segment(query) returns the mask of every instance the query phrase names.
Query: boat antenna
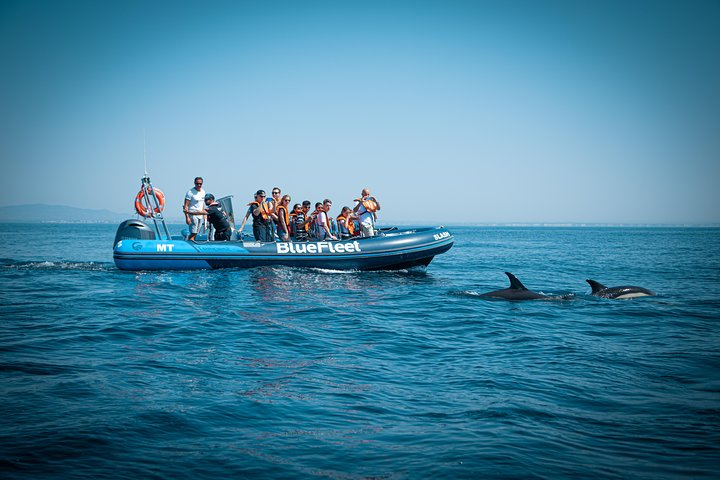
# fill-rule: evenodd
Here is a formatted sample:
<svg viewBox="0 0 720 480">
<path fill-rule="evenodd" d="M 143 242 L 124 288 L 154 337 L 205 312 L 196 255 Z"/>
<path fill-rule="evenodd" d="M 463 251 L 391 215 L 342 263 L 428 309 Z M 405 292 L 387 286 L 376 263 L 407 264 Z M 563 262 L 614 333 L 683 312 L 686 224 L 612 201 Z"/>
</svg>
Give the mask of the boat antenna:
<svg viewBox="0 0 720 480">
<path fill-rule="evenodd" d="M 144 160 L 144 167 L 145 177 L 149 176 L 148 175 L 147 165 L 146 146 L 146 132 L 144 128 L 143 132 L 143 136 Z"/>
</svg>

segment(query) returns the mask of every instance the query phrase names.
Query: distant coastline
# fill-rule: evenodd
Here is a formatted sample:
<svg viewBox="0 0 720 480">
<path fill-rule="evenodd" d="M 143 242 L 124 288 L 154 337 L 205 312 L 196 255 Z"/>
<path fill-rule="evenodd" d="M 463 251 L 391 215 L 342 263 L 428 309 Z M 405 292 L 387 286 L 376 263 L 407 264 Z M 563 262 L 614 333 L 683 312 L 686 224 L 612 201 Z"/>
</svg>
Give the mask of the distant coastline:
<svg viewBox="0 0 720 480">
<path fill-rule="evenodd" d="M 102 209 L 87 209 L 60 205 L 38 204 L 25 204 L 21 205 L 8 205 L 0 207 L 0 223 L 57 224 L 116 224 L 126 219 L 135 217 L 135 213 L 120 213 Z M 167 222 L 181 222 L 182 218 L 167 218 Z"/>
</svg>

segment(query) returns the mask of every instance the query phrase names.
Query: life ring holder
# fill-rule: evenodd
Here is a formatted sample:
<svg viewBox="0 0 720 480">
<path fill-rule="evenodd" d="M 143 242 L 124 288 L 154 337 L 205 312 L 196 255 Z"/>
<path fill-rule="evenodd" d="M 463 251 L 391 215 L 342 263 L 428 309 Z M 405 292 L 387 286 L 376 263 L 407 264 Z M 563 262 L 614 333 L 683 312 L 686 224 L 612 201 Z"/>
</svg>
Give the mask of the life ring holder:
<svg viewBox="0 0 720 480">
<path fill-rule="evenodd" d="M 161 190 L 155 187 L 142 187 L 135 198 L 135 209 L 138 215 L 148 218 L 160 213 L 164 210 L 165 204 L 165 195 Z M 152 207 L 152 203 L 156 204 L 154 208 Z M 155 202 L 152 201 L 154 198 Z"/>
</svg>

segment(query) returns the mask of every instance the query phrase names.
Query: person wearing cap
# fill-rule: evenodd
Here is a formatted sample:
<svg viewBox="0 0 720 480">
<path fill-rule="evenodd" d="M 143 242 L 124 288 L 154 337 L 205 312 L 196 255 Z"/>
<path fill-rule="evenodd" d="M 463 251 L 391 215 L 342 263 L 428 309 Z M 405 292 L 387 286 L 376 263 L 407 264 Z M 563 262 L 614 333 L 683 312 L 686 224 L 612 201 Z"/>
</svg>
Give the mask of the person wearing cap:
<svg viewBox="0 0 720 480">
<path fill-rule="evenodd" d="M 229 241 L 231 237 L 232 231 L 231 226 L 228 220 L 228 215 L 226 211 L 224 211 L 220 203 L 216 202 L 213 194 L 209 193 L 205 195 L 204 200 L 206 207 L 205 212 L 202 214 L 207 216 L 208 220 L 215 230 L 214 239 L 216 241 Z"/>
<path fill-rule="evenodd" d="M 273 216 L 275 215 L 272 203 L 266 202 L 266 194 L 264 190 L 258 190 L 255 195 L 255 200 L 248 204 L 248 210 L 243 220 L 239 231 L 241 232 L 251 214 L 253 218 L 253 234 L 256 241 L 265 242 L 275 242 Z"/>
<path fill-rule="evenodd" d="M 252 202 L 248 204 L 248 209 L 238 230 L 239 234 L 242 235 L 242 232 L 246 224 L 248 219 L 252 214 L 252 204 L 257 202 Z M 265 195 L 265 192 L 259 189 L 255 196 L 256 200 L 261 191 L 263 196 Z"/>
<path fill-rule="evenodd" d="M 231 226 L 228 220 L 228 216 L 219 203 L 215 202 L 215 198 L 213 194 L 207 193 L 203 198 L 206 208 L 199 211 L 189 211 L 185 213 L 193 218 L 199 218 L 203 220 L 206 217 L 209 223 L 214 227 L 215 231 L 214 240 L 218 241 L 225 240 L 230 240 L 232 232 Z M 195 236 L 193 236 L 189 239 L 195 240 Z"/>
<path fill-rule="evenodd" d="M 203 188 L 203 177 L 196 177 L 194 180 L 194 188 L 190 189 L 186 194 L 183 206 L 183 212 L 185 215 L 186 224 L 190 227 L 190 234 L 187 240 L 194 241 L 197 235 L 200 231 L 204 223 L 203 213 L 203 207 L 204 197 L 206 193 Z"/>
</svg>

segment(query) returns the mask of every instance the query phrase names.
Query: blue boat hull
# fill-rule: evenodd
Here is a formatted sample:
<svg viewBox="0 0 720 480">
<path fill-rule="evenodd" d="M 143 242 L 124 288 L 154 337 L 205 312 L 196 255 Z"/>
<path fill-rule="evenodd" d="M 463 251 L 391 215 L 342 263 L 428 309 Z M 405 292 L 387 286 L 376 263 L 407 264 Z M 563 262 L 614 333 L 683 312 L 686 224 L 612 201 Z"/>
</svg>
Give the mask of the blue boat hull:
<svg viewBox="0 0 720 480">
<path fill-rule="evenodd" d="M 356 238 L 345 241 L 278 242 L 270 243 L 234 241 L 224 242 L 194 242 L 180 239 L 164 240 L 149 239 L 144 234 L 133 238 L 133 228 L 123 228 L 127 221 L 119 228 L 113 252 L 113 256 L 116 266 L 123 270 L 171 270 L 241 268 L 282 265 L 282 266 L 319 268 L 339 270 L 384 270 L 403 269 L 419 266 L 427 266 L 434 257 L 450 249 L 454 241 L 452 234 L 443 227 L 394 230 L 373 238 Z"/>
</svg>

